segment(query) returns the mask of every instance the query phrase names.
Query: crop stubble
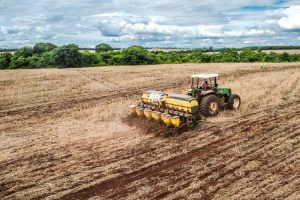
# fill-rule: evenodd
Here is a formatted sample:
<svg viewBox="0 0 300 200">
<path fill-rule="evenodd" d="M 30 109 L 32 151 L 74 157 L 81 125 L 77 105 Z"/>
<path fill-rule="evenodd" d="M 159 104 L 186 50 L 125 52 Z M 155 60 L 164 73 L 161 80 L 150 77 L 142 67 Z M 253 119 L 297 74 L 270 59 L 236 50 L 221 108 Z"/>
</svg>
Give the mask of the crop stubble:
<svg viewBox="0 0 300 200">
<path fill-rule="evenodd" d="M 5 199 L 82 199 L 97 198 L 101 199 L 158 198 L 175 199 L 188 197 L 199 199 L 299 199 L 300 171 L 300 138 L 299 73 L 298 64 L 290 64 L 275 66 L 234 66 L 225 70 L 222 79 L 241 93 L 244 105 L 239 112 L 232 113 L 227 111 L 190 131 L 171 137 L 159 137 L 154 130 L 137 128 L 122 122 L 126 109 L 120 110 L 120 114 L 105 112 L 104 106 L 122 107 L 137 99 L 140 92 L 147 88 L 154 87 L 161 90 L 172 90 L 174 83 L 178 82 L 176 90 L 183 91 L 187 88 L 188 78 L 179 78 L 173 75 L 167 81 L 160 79 L 151 83 L 145 82 L 135 85 L 124 86 L 120 91 L 114 90 L 90 91 L 86 94 L 77 96 L 71 92 L 67 96 L 75 96 L 62 100 L 54 95 L 47 100 L 39 99 L 35 102 L 30 101 L 30 97 L 26 97 L 23 104 L 19 101 L 18 106 L 14 107 L 8 103 L 1 101 L 0 122 L 1 139 L 0 176 L 0 198 Z M 251 80 L 256 85 L 252 88 L 262 88 L 263 92 L 256 91 L 247 94 L 240 85 L 250 90 Z M 152 74 L 143 68 L 133 68 L 134 73 Z M 188 68 L 191 72 L 196 70 L 203 71 L 205 66 L 198 65 Z M 103 115 L 116 117 L 116 122 L 102 119 Z M 87 76 L 94 77 L 92 68 L 90 73 L 86 70 Z M 109 72 L 117 69 L 104 68 Z M 126 73 L 131 73 L 131 69 L 126 69 Z M 253 99 L 249 99 L 247 95 L 252 95 Z M 49 81 L 57 76 L 50 76 Z"/>
</svg>

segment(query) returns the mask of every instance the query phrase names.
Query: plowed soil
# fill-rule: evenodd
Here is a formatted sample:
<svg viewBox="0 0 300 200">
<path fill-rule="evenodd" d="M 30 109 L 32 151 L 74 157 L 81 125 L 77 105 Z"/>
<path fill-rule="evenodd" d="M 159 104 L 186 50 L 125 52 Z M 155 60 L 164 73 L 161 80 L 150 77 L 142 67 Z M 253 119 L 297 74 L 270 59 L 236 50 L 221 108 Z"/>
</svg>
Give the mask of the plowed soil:
<svg viewBox="0 0 300 200">
<path fill-rule="evenodd" d="M 256 64 L 173 65 L 128 67 L 115 67 L 59 70 L 30 70 L 0 71 L 0 88 L 3 94 L 0 101 L 0 199 L 181 199 L 300 199 L 300 72 L 300 63 L 272 64 Z M 151 121 L 127 116 L 127 106 L 139 100 L 142 90 L 155 89 L 170 92 L 185 92 L 190 85 L 189 74 L 204 71 L 221 73 L 220 84 L 230 86 L 234 92 L 240 94 L 243 105 L 238 111 L 223 110 L 218 117 L 208 119 L 192 129 L 175 132 Z"/>
</svg>

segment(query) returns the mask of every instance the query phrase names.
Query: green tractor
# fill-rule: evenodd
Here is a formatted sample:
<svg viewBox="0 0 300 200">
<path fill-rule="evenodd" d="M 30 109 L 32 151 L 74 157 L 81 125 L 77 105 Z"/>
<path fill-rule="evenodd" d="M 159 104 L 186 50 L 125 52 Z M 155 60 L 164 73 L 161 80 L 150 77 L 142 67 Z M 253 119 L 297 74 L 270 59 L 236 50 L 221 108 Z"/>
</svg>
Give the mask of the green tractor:
<svg viewBox="0 0 300 200">
<path fill-rule="evenodd" d="M 230 88 L 224 87 L 219 87 L 217 81 L 218 74 L 195 74 L 190 77 L 192 77 L 192 84 L 191 88 L 187 94 L 168 94 L 163 92 L 151 90 L 144 92 L 139 103 L 136 105 L 130 105 L 130 111 L 132 115 L 140 116 L 144 116 L 150 120 L 151 119 L 162 122 L 168 126 L 181 127 L 186 125 L 191 126 L 195 125 L 204 117 L 216 116 L 221 108 L 227 105 L 227 107 L 234 110 L 240 108 L 241 100 L 238 95 L 232 93 Z"/>
<path fill-rule="evenodd" d="M 226 106 L 230 109 L 234 110 L 240 108 L 241 100 L 238 94 L 232 94 L 231 88 L 225 87 L 220 87 L 217 82 L 218 74 L 194 74 L 191 76 L 192 80 L 191 90 L 189 90 L 188 95 L 193 97 L 197 99 L 199 104 L 199 110 L 203 116 L 208 117 L 217 115 L 221 107 L 225 107 Z"/>
</svg>

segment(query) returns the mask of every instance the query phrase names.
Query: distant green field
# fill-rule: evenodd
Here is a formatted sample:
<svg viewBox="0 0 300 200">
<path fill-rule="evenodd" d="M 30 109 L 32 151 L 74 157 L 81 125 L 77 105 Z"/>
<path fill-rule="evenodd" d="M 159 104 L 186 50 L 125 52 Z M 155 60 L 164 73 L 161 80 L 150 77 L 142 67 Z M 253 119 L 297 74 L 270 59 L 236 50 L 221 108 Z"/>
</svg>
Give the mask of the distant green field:
<svg viewBox="0 0 300 200">
<path fill-rule="evenodd" d="M 263 52 L 270 53 L 270 52 L 281 53 L 285 52 L 289 54 L 300 54 L 300 49 L 290 49 L 286 50 L 262 50 Z M 188 49 L 177 49 L 161 48 L 150 48 L 152 49 L 147 49 L 148 51 L 153 52 L 157 51 L 168 52 L 176 52 L 190 50 Z M 95 53 L 95 50 L 80 50 L 80 52 L 87 51 L 93 53 Z M 220 52 L 216 51 L 214 52 L 206 52 L 209 54 L 218 53 Z M 14 54 L 16 52 L 14 51 L 8 51 L 9 54 L 10 53 Z M 7 52 L 7 51 L 0 51 L 0 53 Z"/>
</svg>

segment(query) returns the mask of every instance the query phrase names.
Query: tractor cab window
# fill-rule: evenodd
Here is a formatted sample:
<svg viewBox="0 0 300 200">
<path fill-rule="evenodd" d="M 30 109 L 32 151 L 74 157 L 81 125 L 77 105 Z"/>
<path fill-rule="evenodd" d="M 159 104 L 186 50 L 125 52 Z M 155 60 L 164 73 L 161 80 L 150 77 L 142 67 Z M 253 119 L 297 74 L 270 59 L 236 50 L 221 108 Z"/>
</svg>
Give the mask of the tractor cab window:
<svg viewBox="0 0 300 200">
<path fill-rule="evenodd" d="M 201 82 L 203 82 L 201 88 L 204 90 L 212 89 L 214 86 L 214 84 L 212 84 L 212 80 L 210 79 L 205 79 Z"/>
<path fill-rule="evenodd" d="M 210 89 L 214 89 L 212 88 L 216 87 L 216 84 L 214 80 L 212 79 L 205 79 L 193 78 L 192 81 L 192 87 L 191 87 L 192 89 L 196 88 L 204 90 Z"/>
<path fill-rule="evenodd" d="M 201 85 L 202 89 L 207 90 L 210 86 L 208 82 L 208 80 L 204 80 L 202 86 Z"/>
</svg>

